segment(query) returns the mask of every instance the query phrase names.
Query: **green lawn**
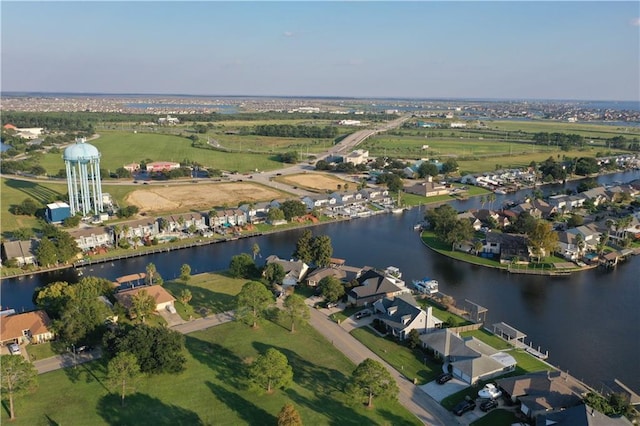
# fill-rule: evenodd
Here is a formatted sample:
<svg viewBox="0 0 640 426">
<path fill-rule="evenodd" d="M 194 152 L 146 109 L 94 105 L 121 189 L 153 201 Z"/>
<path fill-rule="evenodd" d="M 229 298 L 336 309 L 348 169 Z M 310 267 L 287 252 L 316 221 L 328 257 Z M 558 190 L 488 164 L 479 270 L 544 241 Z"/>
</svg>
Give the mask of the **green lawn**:
<svg viewBox="0 0 640 426">
<path fill-rule="evenodd" d="M 237 153 L 230 153 L 207 149 L 195 148 L 191 146 L 191 140 L 180 136 L 150 133 L 138 133 L 118 131 L 100 131 L 101 137 L 90 142 L 101 152 L 101 168 L 113 171 L 123 165 L 148 159 L 155 161 L 168 161 L 181 162 L 185 159 L 198 162 L 206 167 L 227 170 L 236 170 L 240 172 L 247 172 L 255 170 L 270 170 L 282 167 L 282 163 L 272 158 L 268 155 L 252 155 L 247 152 Z M 46 170 L 48 174 L 55 174 L 65 166 L 60 154 L 45 154 L 40 163 Z M 250 149 L 246 146 L 244 150 Z"/>
<path fill-rule="evenodd" d="M 417 379 L 418 384 L 424 384 L 433 380 L 442 372 L 441 364 L 435 363 L 419 349 L 412 350 L 407 347 L 388 338 L 381 337 L 368 327 L 363 327 L 352 330 L 350 334 L 353 336 L 410 380 Z"/>
<path fill-rule="evenodd" d="M 174 297 L 178 298 L 183 289 L 188 289 L 191 293 L 193 298 L 188 304 L 196 315 L 205 316 L 214 313 L 219 313 L 235 309 L 235 297 L 240 291 L 242 287 L 248 280 L 231 278 L 221 273 L 204 273 L 195 275 L 185 284 L 182 280 L 177 280 L 165 282 L 164 286 Z M 184 314 L 188 320 L 189 310 L 185 309 Z"/>
<path fill-rule="evenodd" d="M 57 355 L 54 351 L 50 342 L 35 344 L 29 344 L 27 347 L 27 352 L 31 361 L 39 360 L 51 357 Z"/>
<path fill-rule="evenodd" d="M 355 366 L 309 326 L 303 327 L 294 335 L 275 323 L 265 323 L 256 331 L 240 323 L 232 322 L 186 336 L 187 358 L 186 371 L 178 375 L 153 376 L 140 380 L 135 389 L 136 393 L 127 397 L 124 408 L 120 406 L 120 396 L 110 393 L 105 377 L 105 363 L 100 361 L 40 375 L 38 389 L 35 393 L 16 399 L 17 425 L 41 425 L 62 424 L 85 425 L 168 424 L 191 425 L 241 425 L 276 424 L 276 415 L 285 403 L 291 402 L 300 413 L 304 423 L 310 425 L 421 424 L 416 418 L 397 402 L 375 399 L 375 409 L 368 409 L 359 403 L 353 403 L 343 392 L 343 388 Z M 246 364 L 271 347 L 275 347 L 286 355 L 294 371 L 294 383 L 290 388 L 267 395 L 248 390 L 246 384 Z M 3 422 L 8 422 L 6 405 L 1 418 Z"/>
<path fill-rule="evenodd" d="M 496 261 L 457 251 L 451 251 L 451 247 L 450 245 L 439 240 L 432 231 L 423 231 L 421 237 L 424 243 L 435 251 L 444 255 L 458 260 L 462 260 L 469 263 L 503 269 L 506 269 L 507 265 L 503 265 Z"/>
<path fill-rule="evenodd" d="M 455 327 L 467 325 L 472 324 L 471 322 L 455 314 L 444 309 L 437 304 L 428 299 L 424 299 L 418 298 L 417 300 L 424 308 L 428 307 L 432 307 L 432 314 L 437 318 L 445 322 L 451 320 L 454 322 L 449 326 Z"/>
</svg>

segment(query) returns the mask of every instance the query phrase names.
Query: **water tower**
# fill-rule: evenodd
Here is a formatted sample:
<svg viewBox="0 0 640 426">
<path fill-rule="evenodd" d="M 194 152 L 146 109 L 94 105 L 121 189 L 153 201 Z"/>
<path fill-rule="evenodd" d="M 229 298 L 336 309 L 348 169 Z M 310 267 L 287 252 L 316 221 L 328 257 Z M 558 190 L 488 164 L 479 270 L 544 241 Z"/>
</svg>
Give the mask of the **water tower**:
<svg viewBox="0 0 640 426">
<path fill-rule="evenodd" d="M 65 163 L 68 188 L 70 211 L 72 216 L 81 211 L 84 217 L 92 212 L 97 214 L 103 210 L 103 201 L 101 185 L 100 168 L 100 154 L 97 148 L 92 145 L 87 143 L 85 138 L 77 138 L 75 143 L 67 147 L 64 152 L 63 157 Z"/>
</svg>

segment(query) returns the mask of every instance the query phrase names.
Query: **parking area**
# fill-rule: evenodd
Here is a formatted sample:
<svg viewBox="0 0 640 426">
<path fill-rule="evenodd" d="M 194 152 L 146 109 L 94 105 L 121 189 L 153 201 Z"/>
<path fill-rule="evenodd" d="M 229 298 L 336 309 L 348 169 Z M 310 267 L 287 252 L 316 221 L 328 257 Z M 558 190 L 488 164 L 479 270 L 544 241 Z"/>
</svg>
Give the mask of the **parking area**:
<svg viewBox="0 0 640 426">
<path fill-rule="evenodd" d="M 454 377 L 451 380 L 444 384 L 438 384 L 435 380 L 423 385 L 419 388 L 426 393 L 431 397 L 438 402 L 440 402 L 445 398 L 451 395 L 461 391 L 465 389 L 470 385 Z"/>
<path fill-rule="evenodd" d="M 185 322 L 180 316 L 176 311 L 176 313 L 172 313 L 170 312 L 166 309 L 161 309 L 157 311 L 163 319 L 164 318 L 167 323 L 167 326 L 170 327 L 181 324 L 185 323 Z"/>
</svg>

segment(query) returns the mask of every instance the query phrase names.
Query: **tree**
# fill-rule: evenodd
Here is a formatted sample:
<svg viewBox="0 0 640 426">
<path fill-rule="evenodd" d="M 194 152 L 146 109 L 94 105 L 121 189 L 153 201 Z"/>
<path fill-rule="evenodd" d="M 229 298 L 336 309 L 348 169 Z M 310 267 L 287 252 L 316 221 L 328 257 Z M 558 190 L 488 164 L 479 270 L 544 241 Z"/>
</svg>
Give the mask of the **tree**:
<svg viewBox="0 0 640 426">
<path fill-rule="evenodd" d="M 452 245 L 452 250 L 454 250 L 455 245 L 464 241 L 466 241 L 472 238 L 474 231 L 472 226 L 469 220 L 464 219 L 460 219 L 455 222 L 453 227 L 445 237 L 445 241 Z"/>
<path fill-rule="evenodd" d="M 286 273 L 282 265 L 275 263 L 269 263 L 265 268 L 263 272 L 263 276 L 268 283 L 272 285 L 281 283 L 284 278 Z"/>
<path fill-rule="evenodd" d="M 189 303 L 192 298 L 192 294 L 190 290 L 188 289 L 182 289 L 180 293 L 179 300 L 185 305 Z"/>
<path fill-rule="evenodd" d="M 277 417 L 277 426 L 302 426 L 302 421 L 300 416 L 298 412 L 292 404 L 286 403 L 282 408 Z"/>
<path fill-rule="evenodd" d="M 574 228 L 580 226 L 584 224 L 584 218 L 581 216 L 576 214 L 572 214 L 568 220 L 566 225 L 570 228 Z"/>
<path fill-rule="evenodd" d="M 449 173 L 454 172 L 459 169 L 458 168 L 458 164 L 456 160 L 452 158 L 448 158 L 443 164 L 442 169 L 442 173 L 445 174 Z"/>
<path fill-rule="evenodd" d="M 183 264 L 181 267 L 180 272 L 181 280 L 185 282 L 185 283 L 189 281 L 191 277 L 191 268 L 189 264 Z"/>
<path fill-rule="evenodd" d="M 249 369 L 249 375 L 250 379 L 253 383 L 261 388 L 266 388 L 267 393 L 271 393 L 272 389 L 277 388 L 284 388 L 291 384 L 293 377 L 293 371 L 285 355 L 274 348 L 269 348 L 264 355 L 259 355 Z"/>
<path fill-rule="evenodd" d="M 295 333 L 295 322 L 303 320 L 303 321 L 307 321 L 310 317 L 309 310 L 308 306 L 307 306 L 303 297 L 299 295 L 295 294 L 291 294 L 285 299 L 284 304 L 284 311 L 288 320 L 291 322 L 291 333 Z"/>
<path fill-rule="evenodd" d="M 25 360 L 22 356 L 10 355 L 0 355 L 0 377 L 1 389 L 3 397 L 8 397 L 9 401 L 9 412 L 11 421 L 15 419 L 14 400 L 14 396 L 34 390 L 37 386 L 38 372 L 32 363 Z"/>
<path fill-rule="evenodd" d="M 36 257 L 40 265 L 44 267 L 48 267 L 57 263 L 57 251 L 55 246 L 53 242 L 47 237 L 43 237 L 40 242 L 36 251 Z"/>
<path fill-rule="evenodd" d="M 39 209 L 39 205 L 31 198 L 26 198 L 14 209 L 15 213 L 20 215 L 24 215 L 31 216 L 35 215 L 38 209 Z"/>
<path fill-rule="evenodd" d="M 146 273 L 145 282 L 150 285 L 153 285 L 155 276 L 157 271 L 155 264 L 151 263 L 148 263 L 146 267 Z"/>
<path fill-rule="evenodd" d="M 306 211 L 306 205 L 299 200 L 287 200 L 282 202 L 280 208 L 284 214 L 284 218 L 289 222 L 292 218 L 305 215 Z"/>
<path fill-rule="evenodd" d="M 308 230 L 304 230 L 301 236 L 297 241 L 295 250 L 292 256 L 297 259 L 305 263 L 309 263 L 313 260 L 312 243 L 312 231 Z"/>
<path fill-rule="evenodd" d="M 436 208 L 427 210 L 425 214 L 425 218 L 429 223 L 431 228 L 439 239 L 445 241 L 447 236 L 454 226 L 457 220 L 457 212 L 453 207 L 448 204 L 444 204 Z"/>
<path fill-rule="evenodd" d="M 29 240 L 35 236 L 34 232 L 32 228 L 20 228 L 12 232 L 12 236 L 14 239 L 21 240 Z"/>
<path fill-rule="evenodd" d="M 415 329 L 411 329 L 409 333 L 408 332 L 407 342 L 407 346 L 411 349 L 415 349 L 415 348 L 420 346 L 421 344 L 420 336 L 419 332 Z"/>
<path fill-rule="evenodd" d="M 234 278 L 253 278 L 256 274 L 256 267 L 254 262 L 251 256 L 245 253 L 240 254 L 232 257 L 230 262 L 229 269 L 229 275 Z"/>
<path fill-rule="evenodd" d="M 478 240 L 474 242 L 474 251 L 477 256 L 480 251 L 481 251 L 483 247 L 483 243 L 480 241 Z"/>
<path fill-rule="evenodd" d="M 272 207 L 274 208 L 270 208 L 267 214 L 267 218 L 269 222 L 273 222 L 278 221 L 286 219 L 285 218 L 284 212 L 280 209 L 276 207 Z"/>
<path fill-rule="evenodd" d="M 142 289 L 135 294 L 131 298 L 131 306 L 130 311 L 133 316 L 141 318 L 141 320 L 144 324 L 146 317 L 154 312 L 156 308 L 156 304 L 155 300 L 146 290 Z"/>
<path fill-rule="evenodd" d="M 65 263 L 73 259 L 80 250 L 75 239 L 71 235 L 63 231 L 59 231 L 56 237 L 56 247 L 58 259 L 61 262 Z"/>
<path fill-rule="evenodd" d="M 314 262 L 317 266 L 324 267 L 328 266 L 330 264 L 330 260 L 333 253 L 333 249 L 330 237 L 326 235 L 320 235 L 322 236 L 317 236 L 312 239 L 311 246 L 312 257 Z"/>
<path fill-rule="evenodd" d="M 373 397 L 381 397 L 396 398 L 398 393 L 398 387 L 392 376 L 382 364 L 374 360 L 368 358 L 358 365 L 354 371 L 350 382 L 347 388 L 348 393 L 358 398 L 367 398 L 367 407 L 373 407 Z"/>
<path fill-rule="evenodd" d="M 140 374 L 140 367 L 137 359 L 134 354 L 127 352 L 121 352 L 109 361 L 107 369 L 107 376 L 110 383 L 115 387 L 120 387 L 121 401 L 121 405 L 124 406 L 124 402 L 125 396 L 128 390 L 127 383 L 131 386 L 131 382 L 135 380 Z"/>
<path fill-rule="evenodd" d="M 185 368 L 186 359 L 184 355 L 184 335 L 165 327 L 154 327 L 143 324 L 137 324 L 133 326 L 121 326 L 114 330 L 108 330 L 103 339 L 103 349 L 111 358 L 122 352 L 129 352 L 136 356 L 141 373 L 157 374 L 166 373 L 181 373 Z"/>
<path fill-rule="evenodd" d="M 256 243 L 254 243 L 252 247 L 252 251 L 254 262 L 256 258 L 260 253 L 260 248 L 258 244 Z"/>
<path fill-rule="evenodd" d="M 340 281 L 336 277 L 332 276 L 328 276 L 321 279 L 319 283 L 321 289 L 322 295 L 327 301 L 333 303 L 340 299 L 345 293 L 344 287 Z"/>
<path fill-rule="evenodd" d="M 575 168 L 575 173 L 579 175 L 583 175 L 585 176 L 590 174 L 599 173 L 600 167 L 596 158 L 590 157 L 580 157 L 577 161 Z"/>
<path fill-rule="evenodd" d="M 78 215 L 74 215 L 76 216 L 70 216 L 64 219 L 62 223 L 62 225 L 66 228 L 70 228 L 77 227 L 81 221 L 81 217 Z"/>
<path fill-rule="evenodd" d="M 558 235 L 552 228 L 552 224 L 542 220 L 538 220 L 532 232 L 528 236 L 533 249 L 533 253 L 538 256 L 538 261 L 540 261 L 543 255 L 549 255 L 556 249 L 558 242 Z"/>
<path fill-rule="evenodd" d="M 257 328 L 259 320 L 262 318 L 263 313 L 274 301 L 274 297 L 270 291 L 260 282 L 250 281 L 243 286 L 237 297 L 237 305 L 238 309 L 236 315 L 240 320 L 248 324 L 252 324 L 252 328 Z"/>
<path fill-rule="evenodd" d="M 426 161 L 419 166 L 417 171 L 418 175 L 421 179 L 425 178 L 428 176 L 437 176 L 439 173 L 437 166 L 433 163 Z"/>
</svg>

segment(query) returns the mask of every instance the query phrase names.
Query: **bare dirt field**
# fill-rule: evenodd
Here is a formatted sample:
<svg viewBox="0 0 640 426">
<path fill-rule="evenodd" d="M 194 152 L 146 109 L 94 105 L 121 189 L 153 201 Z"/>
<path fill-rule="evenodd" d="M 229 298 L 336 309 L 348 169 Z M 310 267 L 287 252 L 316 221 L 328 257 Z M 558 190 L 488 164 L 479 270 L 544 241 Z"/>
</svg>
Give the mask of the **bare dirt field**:
<svg viewBox="0 0 640 426">
<path fill-rule="evenodd" d="M 353 190 L 356 186 L 356 183 L 345 181 L 331 175 L 316 173 L 305 173 L 303 174 L 297 174 L 285 176 L 277 179 L 279 181 L 292 186 L 296 186 L 318 190 L 322 191 L 329 190 L 337 190 L 337 185 L 351 184 Z"/>
<path fill-rule="evenodd" d="M 134 191 L 126 197 L 126 202 L 139 207 L 141 212 L 152 212 L 175 211 L 194 209 L 208 209 L 225 205 L 236 208 L 241 201 L 254 202 L 268 201 L 282 196 L 282 192 L 263 186 L 250 183 L 239 183 L 231 182 L 210 184 L 165 186 L 159 187 L 154 186 Z"/>
</svg>

